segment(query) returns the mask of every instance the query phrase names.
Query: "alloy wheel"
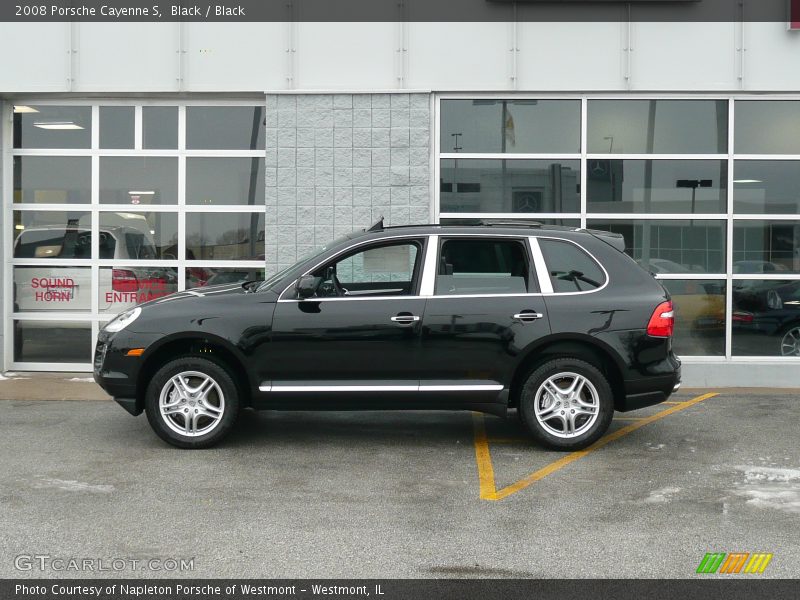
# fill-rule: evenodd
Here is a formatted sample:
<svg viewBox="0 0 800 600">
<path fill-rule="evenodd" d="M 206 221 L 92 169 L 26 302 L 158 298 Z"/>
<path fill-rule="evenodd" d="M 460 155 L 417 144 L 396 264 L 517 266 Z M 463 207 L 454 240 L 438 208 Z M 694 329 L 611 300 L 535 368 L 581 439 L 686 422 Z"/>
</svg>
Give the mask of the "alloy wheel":
<svg viewBox="0 0 800 600">
<path fill-rule="evenodd" d="M 573 438 L 581 435 L 592 428 L 600 413 L 599 396 L 595 387 L 587 377 L 573 372 L 562 372 L 549 377 L 539 386 L 534 399 L 534 411 L 536 419 L 548 433 L 561 438 Z"/>
<path fill-rule="evenodd" d="M 225 397 L 220 385 L 209 375 L 196 371 L 184 371 L 173 376 L 163 385 L 159 399 L 159 412 L 166 425 L 181 436 L 196 437 L 208 434 L 220 424 L 225 410 Z"/>
</svg>

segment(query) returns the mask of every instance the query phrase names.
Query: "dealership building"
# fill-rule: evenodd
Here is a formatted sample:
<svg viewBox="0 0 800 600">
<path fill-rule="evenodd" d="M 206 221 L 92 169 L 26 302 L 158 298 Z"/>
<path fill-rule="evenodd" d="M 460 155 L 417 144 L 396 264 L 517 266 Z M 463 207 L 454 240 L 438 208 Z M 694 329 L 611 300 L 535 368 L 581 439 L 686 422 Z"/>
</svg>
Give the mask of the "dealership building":
<svg viewBox="0 0 800 600">
<path fill-rule="evenodd" d="M 489 217 L 614 231 L 625 235 L 628 254 L 658 277 L 674 297 L 677 319 L 675 350 L 683 359 L 686 385 L 800 385 L 800 33 L 789 22 L 662 22 L 627 19 L 597 22 L 540 22 L 532 19 L 485 22 L 34 22 L 0 24 L 0 98 L 2 307 L 0 361 L 1 371 L 89 371 L 97 330 L 122 308 L 175 291 L 269 275 L 336 238 L 384 217 L 387 224 L 475 222 Z"/>
</svg>

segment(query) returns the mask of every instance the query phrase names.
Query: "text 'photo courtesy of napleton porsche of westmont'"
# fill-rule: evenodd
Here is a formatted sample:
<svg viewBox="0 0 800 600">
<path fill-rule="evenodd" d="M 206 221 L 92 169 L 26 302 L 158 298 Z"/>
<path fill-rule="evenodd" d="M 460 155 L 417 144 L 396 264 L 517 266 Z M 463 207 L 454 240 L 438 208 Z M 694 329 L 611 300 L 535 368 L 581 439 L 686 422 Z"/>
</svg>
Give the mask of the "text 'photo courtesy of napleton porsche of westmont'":
<svg viewBox="0 0 800 600">
<path fill-rule="evenodd" d="M 0 600 L 333 599 L 436 600 L 610 599 L 755 600 L 796 597 L 800 582 L 800 68 L 800 0 L 268 0 L 210 1 L 18 0 L 0 4 L 0 474 Z"/>
</svg>

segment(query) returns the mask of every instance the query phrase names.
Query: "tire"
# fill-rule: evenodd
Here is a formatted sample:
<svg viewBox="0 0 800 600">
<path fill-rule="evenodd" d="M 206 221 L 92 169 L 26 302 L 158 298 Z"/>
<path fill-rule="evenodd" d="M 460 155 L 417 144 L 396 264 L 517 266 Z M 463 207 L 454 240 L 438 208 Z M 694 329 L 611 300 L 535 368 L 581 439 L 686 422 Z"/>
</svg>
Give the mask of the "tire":
<svg viewBox="0 0 800 600">
<path fill-rule="evenodd" d="M 779 351 L 782 356 L 800 356 L 800 324 L 795 323 L 781 331 L 781 338 Z"/>
<path fill-rule="evenodd" d="M 530 373 L 523 386 L 520 397 L 518 410 L 523 423 L 537 442 L 547 448 L 563 451 L 573 451 L 585 448 L 599 439 L 607 430 L 613 418 L 614 406 L 612 390 L 605 376 L 594 366 L 582 360 L 571 358 L 557 358 L 543 364 Z M 581 387 L 577 390 L 578 395 L 566 393 L 575 382 Z M 560 406 L 553 406 L 557 401 Z"/>
<path fill-rule="evenodd" d="M 232 428 L 238 415 L 240 406 L 238 388 L 227 370 L 217 363 L 205 358 L 189 356 L 173 360 L 157 371 L 151 380 L 146 391 L 145 408 L 149 423 L 160 438 L 176 447 L 200 449 L 212 446 L 221 440 Z"/>
</svg>

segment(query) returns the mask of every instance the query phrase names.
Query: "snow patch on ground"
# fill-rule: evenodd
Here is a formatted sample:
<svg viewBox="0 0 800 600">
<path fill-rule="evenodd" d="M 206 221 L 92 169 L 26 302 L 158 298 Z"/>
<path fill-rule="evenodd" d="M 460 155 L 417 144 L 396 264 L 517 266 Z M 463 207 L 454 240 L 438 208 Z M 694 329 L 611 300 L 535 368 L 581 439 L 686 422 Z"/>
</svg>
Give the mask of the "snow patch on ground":
<svg viewBox="0 0 800 600">
<path fill-rule="evenodd" d="M 646 445 L 649 451 L 650 450 L 656 451 L 661 450 L 667 446 L 664 444 L 654 444 L 650 442 L 647 442 Z"/>
<path fill-rule="evenodd" d="M 671 501 L 674 495 L 678 494 L 681 490 L 681 488 L 673 487 L 667 487 L 651 491 L 648 497 L 644 499 L 644 503 L 665 503 Z"/>
<path fill-rule="evenodd" d="M 793 513 L 800 513 L 800 469 L 793 469 L 773 467 L 740 466 L 736 468 L 744 473 L 744 484 L 733 492 L 737 495 L 746 499 L 746 504 L 755 508 L 778 510 Z"/>
<path fill-rule="evenodd" d="M 114 485 L 94 484 L 73 480 L 49 479 L 44 479 L 39 483 L 34 486 L 38 488 L 55 488 L 71 492 L 109 493 L 114 491 Z"/>
<path fill-rule="evenodd" d="M 75 382 L 94 382 L 94 381 L 93 377 L 73 377 L 68 380 L 68 381 Z"/>
</svg>

